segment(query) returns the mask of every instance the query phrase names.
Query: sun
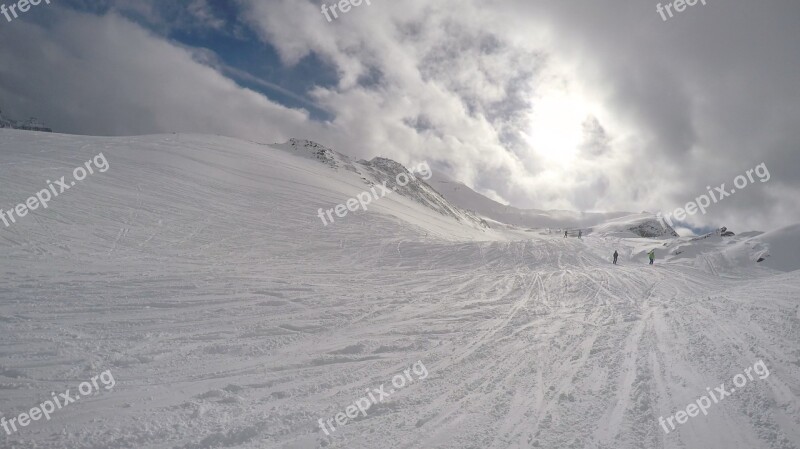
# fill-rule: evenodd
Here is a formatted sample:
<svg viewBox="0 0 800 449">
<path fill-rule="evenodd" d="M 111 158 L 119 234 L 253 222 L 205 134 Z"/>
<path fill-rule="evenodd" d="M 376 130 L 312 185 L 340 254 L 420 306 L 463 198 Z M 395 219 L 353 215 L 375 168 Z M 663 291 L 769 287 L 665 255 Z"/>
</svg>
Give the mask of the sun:
<svg viewBox="0 0 800 449">
<path fill-rule="evenodd" d="M 583 140 L 583 124 L 590 113 L 590 108 L 588 103 L 580 97 L 558 88 L 553 88 L 540 91 L 536 98 L 532 101 L 532 108 L 530 112 L 530 124 L 529 129 L 524 135 L 534 154 L 544 162 L 555 165 L 564 166 L 575 160 L 578 154 L 579 147 Z"/>
</svg>

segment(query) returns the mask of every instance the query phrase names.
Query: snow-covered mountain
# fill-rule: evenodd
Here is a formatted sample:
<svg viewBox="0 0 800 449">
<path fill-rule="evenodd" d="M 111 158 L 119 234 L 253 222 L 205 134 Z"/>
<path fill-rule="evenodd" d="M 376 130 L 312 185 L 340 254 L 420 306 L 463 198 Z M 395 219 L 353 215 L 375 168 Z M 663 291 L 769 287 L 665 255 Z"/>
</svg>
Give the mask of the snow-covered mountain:
<svg viewBox="0 0 800 449">
<path fill-rule="evenodd" d="M 27 121 L 19 121 L 10 119 L 3 116 L 0 110 L 0 128 L 18 129 L 23 130 L 45 132 L 52 132 L 52 130 L 40 122 L 34 117 L 29 118 Z"/>
<path fill-rule="evenodd" d="M 608 220 L 592 228 L 591 231 L 606 234 L 612 234 L 619 237 L 632 236 L 651 238 L 674 238 L 679 236 L 674 230 L 660 215 L 647 212 L 637 214 L 631 214 L 619 218 Z"/>
<path fill-rule="evenodd" d="M 220 137 L 178 134 L 134 137 L 84 137 L 0 129 L 0 208 L 7 211 L 61 178 L 103 152 L 108 165 L 5 228 L 0 221 L 0 336 L 0 409 L 7 422 L 52 397 L 109 370 L 117 382 L 112 390 L 95 392 L 13 432 L 0 431 L 3 448 L 271 448 L 282 449 L 407 448 L 784 449 L 800 446 L 800 303 L 800 274 L 797 270 L 797 226 L 757 235 L 737 230 L 734 237 L 710 236 L 706 239 L 641 237 L 628 228 L 649 221 L 647 215 L 588 220 L 583 240 L 548 231 L 545 223 L 482 226 L 480 205 L 454 201 L 428 181 L 414 183 L 324 226 L 317 213 L 408 171 L 390 160 L 354 161 L 320 145 L 297 140 L 276 146 Z M 751 370 L 761 360 L 771 374 L 754 377 L 727 398 L 666 433 L 658 419 L 673 416 L 718 385 Z M 371 394 L 376 398 L 363 413 L 351 407 Z M 656 265 L 647 265 L 645 252 L 656 248 Z M 761 264 L 749 258 L 766 250 L 771 254 Z M 615 249 L 621 255 L 618 266 L 609 261 Z"/>
<path fill-rule="evenodd" d="M 571 211 L 550 211 L 531 209 L 521 209 L 499 203 L 482 195 L 460 182 L 454 181 L 442 174 L 435 173 L 429 183 L 454 205 L 473 211 L 495 222 L 526 228 L 541 228 L 575 230 L 581 229 L 585 232 L 598 231 L 608 233 L 632 233 L 641 237 L 677 237 L 678 235 L 671 226 L 655 213 L 645 213 L 635 214 L 628 212 L 592 213 L 583 213 Z"/>
<path fill-rule="evenodd" d="M 698 261 L 703 259 L 697 255 L 713 258 L 715 265 L 723 265 L 729 268 L 747 269 L 755 264 L 775 270 L 785 272 L 800 270 L 800 225 L 793 225 L 765 233 L 759 232 L 748 232 L 736 235 L 724 228 L 703 236 L 694 238 L 677 240 L 671 246 L 671 252 L 680 257 L 692 257 Z"/>
<path fill-rule="evenodd" d="M 431 173 L 423 175 L 415 175 L 400 163 L 386 158 L 377 157 L 369 161 L 354 161 L 349 157 L 315 142 L 306 140 L 294 138 L 285 143 L 272 145 L 272 147 L 285 150 L 299 156 L 314 159 L 328 166 L 334 170 L 342 169 L 345 176 L 349 172 L 358 177 L 363 181 L 367 190 L 378 185 L 386 185 L 392 193 L 396 193 L 421 204 L 442 214 L 480 229 L 488 227 L 485 221 L 468 211 L 459 208 L 447 201 L 444 197 L 425 182 L 424 177 L 430 177 Z"/>
</svg>

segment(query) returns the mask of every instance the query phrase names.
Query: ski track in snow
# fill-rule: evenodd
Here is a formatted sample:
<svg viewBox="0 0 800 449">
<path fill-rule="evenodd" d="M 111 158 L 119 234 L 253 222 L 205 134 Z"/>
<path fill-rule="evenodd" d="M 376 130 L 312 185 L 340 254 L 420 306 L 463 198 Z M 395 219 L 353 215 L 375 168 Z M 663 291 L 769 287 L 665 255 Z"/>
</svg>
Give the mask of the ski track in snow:
<svg viewBox="0 0 800 449">
<path fill-rule="evenodd" d="M 63 173 L 103 150 L 111 170 L 91 177 L 0 234 L 3 262 L 0 283 L 0 410 L 9 418 L 110 368 L 117 386 L 55 412 L 50 421 L 37 421 L 11 436 L 0 435 L 3 447 L 16 448 L 482 448 L 800 448 L 800 315 L 797 304 L 800 275 L 761 272 L 725 274 L 707 257 L 708 272 L 680 263 L 648 265 L 621 257 L 617 267 L 607 260 L 614 250 L 630 255 L 629 241 L 590 235 L 582 240 L 530 233 L 529 239 L 452 237 L 430 234 L 393 216 L 370 211 L 353 214 L 325 229 L 315 212 L 347 199 L 339 191 L 314 185 L 330 168 L 264 147 L 220 138 L 157 136 L 113 139 L 61 137 L 59 149 L 32 156 L 3 148 L 1 167 L 19 181 L 0 194 L 1 205 L 17 204 L 43 187 L 45 172 Z M 763 358 L 772 375 L 755 381 L 666 436 L 657 419 L 671 415 Z M 420 360 L 429 373 L 326 437 L 318 427 L 318 418 L 328 419 L 379 386 Z M 8 132 L 5 140 L 24 148 L 31 136 Z M 375 208 L 407 207 L 400 200 L 385 198 Z"/>
</svg>

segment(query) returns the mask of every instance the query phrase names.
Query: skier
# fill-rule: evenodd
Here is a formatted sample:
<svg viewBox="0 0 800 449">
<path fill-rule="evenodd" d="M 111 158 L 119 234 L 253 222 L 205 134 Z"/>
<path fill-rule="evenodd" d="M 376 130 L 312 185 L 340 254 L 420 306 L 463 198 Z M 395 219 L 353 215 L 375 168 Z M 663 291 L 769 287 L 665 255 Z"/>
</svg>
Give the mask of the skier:
<svg viewBox="0 0 800 449">
<path fill-rule="evenodd" d="M 568 236 L 568 232 L 566 229 L 564 233 L 564 238 L 567 238 Z"/>
<path fill-rule="evenodd" d="M 582 237 L 582 230 L 579 230 L 578 237 L 580 240 Z"/>
<path fill-rule="evenodd" d="M 648 252 L 649 260 L 650 261 L 649 264 L 652 265 L 654 264 L 655 256 L 655 249 L 653 249 Z"/>
<path fill-rule="evenodd" d="M 615 251 L 613 255 L 613 264 L 617 264 L 618 257 L 618 253 L 615 249 Z"/>
</svg>

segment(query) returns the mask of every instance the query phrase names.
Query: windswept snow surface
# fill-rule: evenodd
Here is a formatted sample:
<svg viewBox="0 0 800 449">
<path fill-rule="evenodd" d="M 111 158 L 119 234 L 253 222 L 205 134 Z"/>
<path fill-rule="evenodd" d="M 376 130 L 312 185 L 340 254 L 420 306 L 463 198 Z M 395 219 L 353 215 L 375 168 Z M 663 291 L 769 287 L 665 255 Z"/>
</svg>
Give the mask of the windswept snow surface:
<svg viewBox="0 0 800 449">
<path fill-rule="evenodd" d="M 0 411 L 10 420 L 52 396 L 111 369 L 116 387 L 81 399 L 9 435 L 0 429 L 2 448 L 460 448 L 743 448 L 800 448 L 800 274 L 779 272 L 754 263 L 730 269 L 704 257 L 708 269 L 697 269 L 695 258 L 668 256 L 670 240 L 633 238 L 595 232 L 581 240 L 548 233 L 485 229 L 396 193 L 374 202 L 367 212 L 353 212 L 325 227 L 316 212 L 342 203 L 370 186 L 358 173 L 268 146 L 219 137 L 174 135 L 122 138 L 91 138 L 0 130 L 0 207 L 7 210 L 102 152 L 110 170 L 92 175 L 0 233 L 1 266 L 0 291 Z M 733 377 L 763 359 L 771 375 L 753 381 L 666 435 L 659 423 L 724 382 L 730 391 Z M 327 436 L 319 427 L 318 419 L 329 420 L 381 385 L 392 395 Z M 394 392 L 393 378 L 419 361 L 427 372 Z M 657 265 L 646 266 L 644 252 L 657 247 Z M 619 266 L 609 262 L 615 248 L 621 254 Z"/>
<path fill-rule="evenodd" d="M 763 234 L 747 240 L 742 246 L 753 249 L 746 254 L 750 254 L 750 260 L 757 259 L 763 259 L 763 265 L 781 271 L 792 271 L 800 269 L 800 225 L 792 225 Z"/>
</svg>

